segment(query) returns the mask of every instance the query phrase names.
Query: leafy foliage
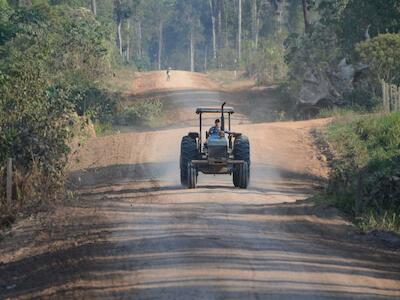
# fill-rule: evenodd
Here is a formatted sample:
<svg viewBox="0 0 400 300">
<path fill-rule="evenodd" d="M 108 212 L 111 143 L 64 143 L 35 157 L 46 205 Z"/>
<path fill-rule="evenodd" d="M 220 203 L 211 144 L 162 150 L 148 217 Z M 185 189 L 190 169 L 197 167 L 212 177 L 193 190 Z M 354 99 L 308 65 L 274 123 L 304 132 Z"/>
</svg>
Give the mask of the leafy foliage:
<svg viewBox="0 0 400 300">
<path fill-rule="evenodd" d="M 309 34 L 300 35 L 294 34 L 288 37 L 285 43 L 286 45 L 286 51 L 285 60 L 289 69 L 288 74 L 290 85 L 290 91 L 293 96 L 298 95 L 302 81 L 303 82 L 305 74 L 310 70 L 324 70 L 337 63 L 339 60 L 341 52 L 337 45 L 337 37 L 332 29 L 324 27 L 322 24 L 317 24 L 311 28 Z"/>
<path fill-rule="evenodd" d="M 18 173 L 23 178 L 29 174 L 35 174 L 36 181 L 34 190 L 28 190 L 33 195 L 46 185 L 48 194 L 39 194 L 48 197 L 60 187 L 60 183 L 69 150 L 68 143 L 72 135 L 73 115 L 76 111 L 82 114 L 91 114 L 98 117 L 104 114 L 104 110 L 110 110 L 109 103 L 105 104 L 93 99 L 99 95 L 97 84 L 98 79 L 107 70 L 109 63 L 107 33 L 88 10 L 79 8 L 75 9 L 65 6 L 50 6 L 45 3 L 12 9 L 8 6 L 6 11 L 2 11 L 0 19 L 0 51 L 2 58 L 0 62 L 0 165 L 3 166 L 6 158 L 14 158 Z M 16 186 L 17 190 L 23 190 L 23 186 Z"/>
<path fill-rule="evenodd" d="M 399 83 L 398 48 L 398 34 L 379 34 L 385 32 L 396 32 L 400 29 L 399 0 L 391 0 L 382 2 L 370 0 L 321 0 L 308 2 L 308 10 L 318 16 L 307 32 L 299 35 L 295 34 L 290 35 L 286 42 L 286 60 L 289 70 L 289 84 L 292 97 L 297 97 L 307 71 L 331 73 L 338 72 L 338 64 L 344 58 L 353 65 L 363 63 L 369 66 L 369 75 L 354 82 L 355 90 L 346 92 L 344 101 L 349 105 L 361 106 L 370 110 L 379 103 L 378 99 L 381 93 L 380 79 L 384 79 L 389 82 Z"/>
<path fill-rule="evenodd" d="M 382 79 L 389 83 L 400 84 L 400 50 L 400 34 L 382 34 L 368 41 L 362 42 L 356 45 L 356 50 L 361 60 L 369 65 L 372 72 L 378 79 Z"/>
<path fill-rule="evenodd" d="M 335 155 L 332 167 L 329 192 L 334 196 L 336 205 L 355 216 L 363 218 L 373 215 L 376 220 L 390 213 L 399 214 L 400 206 L 400 113 L 395 113 L 383 116 L 357 116 L 352 115 L 340 118 L 331 125 L 325 134 L 327 140 Z"/>
<path fill-rule="evenodd" d="M 285 78 L 286 76 L 286 65 L 284 59 L 284 53 L 283 40 L 281 36 L 278 35 L 267 40 L 260 42 L 260 46 L 258 49 L 254 49 L 251 45 L 248 44 L 243 59 L 247 74 L 251 77 L 255 77 L 258 84 L 274 83 Z"/>
<path fill-rule="evenodd" d="M 156 98 L 152 99 L 148 99 L 141 101 L 139 101 L 132 105 L 124 107 L 121 113 L 117 117 L 116 122 L 120 125 L 127 125 L 131 126 L 136 125 L 145 125 L 150 123 L 158 119 L 161 115 L 163 106 L 160 100 Z"/>
</svg>

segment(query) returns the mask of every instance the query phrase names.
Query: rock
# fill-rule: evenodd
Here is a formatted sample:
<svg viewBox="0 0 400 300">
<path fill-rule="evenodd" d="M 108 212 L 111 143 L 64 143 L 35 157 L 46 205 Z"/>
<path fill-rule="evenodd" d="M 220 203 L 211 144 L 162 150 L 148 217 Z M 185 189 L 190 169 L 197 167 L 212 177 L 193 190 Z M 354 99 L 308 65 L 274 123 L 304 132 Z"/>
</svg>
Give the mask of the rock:
<svg viewBox="0 0 400 300">
<path fill-rule="evenodd" d="M 352 65 L 347 63 L 347 61 L 344 57 L 336 67 L 328 68 L 321 70 L 310 70 L 306 72 L 298 98 L 298 106 L 320 106 L 320 108 L 329 107 L 336 105 L 343 104 L 343 95 L 354 88 L 353 84 L 368 68 L 368 66 L 363 64 Z"/>
</svg>

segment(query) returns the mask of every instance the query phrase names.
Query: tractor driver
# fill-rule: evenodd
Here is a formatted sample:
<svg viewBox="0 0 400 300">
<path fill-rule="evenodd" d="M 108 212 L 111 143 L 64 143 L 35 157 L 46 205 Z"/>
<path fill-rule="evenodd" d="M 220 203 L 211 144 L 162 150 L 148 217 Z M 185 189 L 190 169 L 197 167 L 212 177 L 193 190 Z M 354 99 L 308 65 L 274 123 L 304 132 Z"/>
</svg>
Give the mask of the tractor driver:
<svg viewBox="0 0 400 300">
<path fill-rule="evenodd" d="M 209 134 L 210 136 L 214 135 L 218 135 L 218 137 L 221 131 L 220 124 L 220 120 L 218 119 L 215 120 L 215 125 L 210 128 L 209 130 Z"/>
</svg>

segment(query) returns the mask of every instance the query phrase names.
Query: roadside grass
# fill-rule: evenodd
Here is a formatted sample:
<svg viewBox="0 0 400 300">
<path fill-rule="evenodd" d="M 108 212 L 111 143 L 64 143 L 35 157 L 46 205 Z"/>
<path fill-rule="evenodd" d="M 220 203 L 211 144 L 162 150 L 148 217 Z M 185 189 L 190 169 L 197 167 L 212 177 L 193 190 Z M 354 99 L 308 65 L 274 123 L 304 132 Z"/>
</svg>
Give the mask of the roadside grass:
<svg viewBox="0 0 400 300">
<path fill-rule="evenodd" d="M 330 179 L 326 194 L 316 201 L 322 201 L 338 208 L 350 216 L 356 225 L 365 231 L 376 229 L 400 232 L 400 113 L 382 114 L 377 113 L 367 115 L 349 111 L 339 111 L 331 124 L 325 129 L 319 132 L 319 136 L 325 141 L 332 155 Z"/>
<path fill-rule="evenodd" d="M 140 99 L 133 101 L 127 101 L 128 96 L 132 90 L 132 83 L 135 78 L 135 69 L 131 67 L 123 67 L 113 70 L 112 74 L 103 79 L 104 85 L 108 92 L 109 97 L 115 104 L 116 102 L 115 108 L 111 114 L 93 121 L 95 131 L 97 136 L 103 136 L 113 134 L 120 131 L 123 128 L 133 127 L 138 128 L 154 128 L 162 126 L 161 122 L 163 111 L 163 106 L 160 100 L 155 97 L 151 97 Z"/>
<path fill-rule="evenodd" d="M 132 89 L 132 83 L 135 78 L 135 70 L 131 67 L 120 67 L 122 68 L 114 69 L 112 73 L 112 74 L 103 80 L 107 89 L 112 92 L 124 92 L 131 91 Z"/>
<path fill-rule="evenodd" d="M 97 121 L 93 123 L 96 134 L 96 136 L 103 136 L 107 135 L 112 134 L 115 132 L 115 129 L 112 123 L 110 122 L 103 122 Z"/>
<path fill-rule="evenodd" d="M 130 105 L 126 106 L 122 106 L 119 111 L 114 117 L 113 124 L 119 126 L 131 126 L 148 127 L 153 128 L 159 125 L 160 120 L 163 112 L 163 103 L 156 97 L 154 97 L 134 102 Z"/>
<path fill-rule="evenodd" d="M 317 116 L 319 118 L 348 118 L 355 117 L 369 113 L 366 110 L 360 107 L 332 107 L 334 108 L 323 109 L 322 108 Z"/>
<path fill-rule="evenodd" d="M 386 211 L 382 214 L 378 214 L 372 210 L 362 215 L 356 219 L 356 223 L 359 228 L 365 232 L 372 231 L 370 230 L 375 230 L 390 231 L 400 233 L 400 215 L 398 211 Z"/>
<path fill-rule="evenodd" d="M 211 70 L 207 72 L 207 76 L 213 80 L 218 82 L 222 85 L 228 85 L 236 81 L 243 79 L 244 72 L 243 71 L 239 71 L 238 70 L 237 75 L 236 79 L 235 76 L 234 71 L 230 70 Z"/>
</svg>

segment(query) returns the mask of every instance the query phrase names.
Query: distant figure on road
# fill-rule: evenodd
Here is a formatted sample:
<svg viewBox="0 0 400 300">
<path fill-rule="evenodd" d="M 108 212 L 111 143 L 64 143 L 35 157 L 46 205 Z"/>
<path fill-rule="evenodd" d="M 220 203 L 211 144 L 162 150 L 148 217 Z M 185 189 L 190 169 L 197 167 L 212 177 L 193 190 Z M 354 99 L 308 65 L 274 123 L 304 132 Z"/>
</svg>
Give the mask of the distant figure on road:
<svg viewBox="0 0 400 300">
<path fill-rule="evenodd" d="M 167 81 L 170 81 L 171 77 L 171 68 L 169 67 L 166 72 L 167 76 Z"/>
</svg>

